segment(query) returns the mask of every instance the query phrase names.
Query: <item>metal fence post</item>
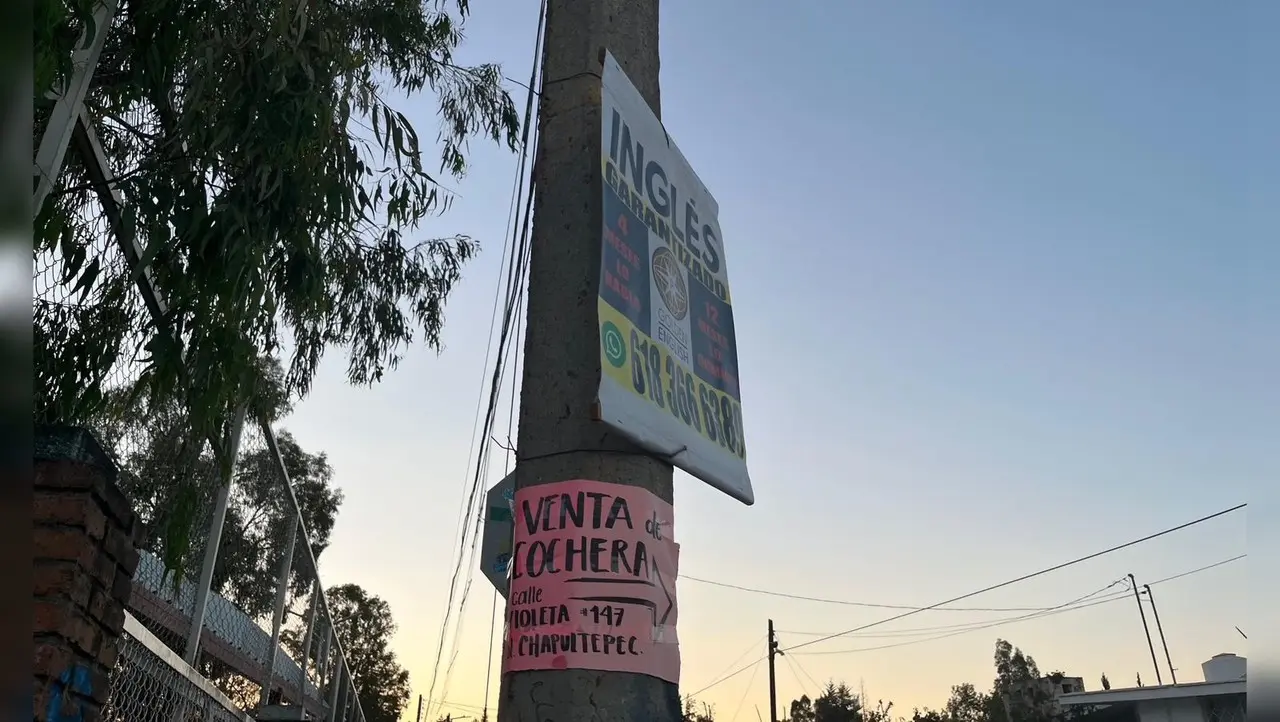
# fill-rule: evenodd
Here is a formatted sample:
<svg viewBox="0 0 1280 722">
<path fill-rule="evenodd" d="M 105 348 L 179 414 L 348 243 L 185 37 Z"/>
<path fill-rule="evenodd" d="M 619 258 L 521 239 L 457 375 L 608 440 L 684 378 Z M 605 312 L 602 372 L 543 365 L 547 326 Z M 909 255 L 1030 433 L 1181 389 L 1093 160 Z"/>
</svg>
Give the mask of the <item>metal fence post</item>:
<svg viewBox="0 0 1280 722">
<path fill-rule="evenodd" d="M 345 691 L 343 687 L 343 680 L 345 668 L 344 659 L 340 657 L 336 660 L 335 673 L 333 679 L 329 709 L 328 722 L 338 722 L 338 705 L 345 702 L 343 695 Z"/>
<path fill-rule="evenodd" d="M 291 565 L 293 559 L 299 525 L 296 516 L 294 518 L 279 568 L 270 646 L 267 654 L 266 677 L 261 683 L 259 705 L 262 706 L 268 703 L 275 670 L 287 600 L 291 574 Z"/>
<path fill-rule="evenodd" d="M 342 709 L 342 722 L 348 722 L 353 719 L 353 712 L 357 702 L 356 695 L 356 689 L 352 678 L 348 672 L 344 684 L 344 694 L 345 698 Z"/>
<path fill-rule="evenodd" d="M 330 680 L 332 660 L 331 655 L 331 639 L 332 631 L 330 627 L 326 625 L 322 645 L 322 650 L 318 659 L 317 680 L 317 687 L 321 695 L 321 702 L 323 703 L 324 692 Z"/>
<path fill-rule="evenodd" d="M 266 418 L 261 416 L 257 421 L 269 449 L 276 462 L 277 469 L 283 481 L 287 500 L 299 516 L 299 523 L 304 540 L 309 540 L 310 536 L 301 517 L 301 507 L 292 486 L 287 469 L 274 432 Z M 336 632 L 331 641 L 336 652 L 335 657 L 341 661 L 346 675 L 350 677 L 350 671 L 345 665 L 345 652 L 343 642 Z M 333 611 L 323 593 L 318 598 L 321 610 L 332 626 L 334 622 Z M 308 542 L 304 547 L 306 554 L 304 561 L 308 562 L 318 577 L 318 565 L 314 551 Z M 348 702 L 356 707 L 360 718 L 365 718 L 357 694 L 354 699 L 349 698 Z"/>
<path fill-rule="evenodd" d="M 50 93 L 58 98 L 43 131 L 35 160 L 34 173 L 37 178 L 33 207 L 33 217 L 38 216 L 60 173 L 80 111 L 87 93 L 118 6 L 117 0 L 104 0 L 93 13 L 93 36 L 88 43 L 73 54 L 73 71 L 65 88 Z"/>
<path fill-rule="evenodd" d="M 310 607 L 300 662 L 300 676 L 299 680 L 300 698 L 300 719 L 306 720 L 305 706 L 307 698 L 307 687 L 308 679 L 307 664 L 312 644 L 318 604 L 317 596 L 321 590 L 318 578 L 312 582 L 312 591 L 310 597 Z M 317 654 L 317 662 L 320 656 Z"/>
<path fill-rule="evenodd" d="M 235 413 L 226 449 L 230 463 L 226 466 L 226 475 L 219 487 L 210 526 L 198 585 L 195 591 L 195 602 L 192 614 L 191 625 L 186 643 L 184 660 L 195 668 L 214 570 L 218 556 L 223 528 L 247 409 L 242 405 Z"/>
</svg>

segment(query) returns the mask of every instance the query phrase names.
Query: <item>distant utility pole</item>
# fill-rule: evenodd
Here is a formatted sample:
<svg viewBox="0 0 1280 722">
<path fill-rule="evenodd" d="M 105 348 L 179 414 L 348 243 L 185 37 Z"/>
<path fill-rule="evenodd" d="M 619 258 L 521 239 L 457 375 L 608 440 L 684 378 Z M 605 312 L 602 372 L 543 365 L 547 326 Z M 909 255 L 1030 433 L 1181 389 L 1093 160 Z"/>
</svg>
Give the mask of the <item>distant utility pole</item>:
<svg viewBox="0 0 1280 722">
<path fill-rule="evenodd" d="M 773 620 L 769 619 L 768 624 L 767 640 L 768 646 L 769 689 L 770 705 L 770 722 L 778 722 L 777 709 L 778 709 L 777 700 L 775 658 L 784 654 L 779 648 L 775 633 Z"/>
<path fill-rule="evenodd" d="M 420 693 L 418 696 L 417 710 L 415 718 L 415 722 L 423 722 L 422 716 L 423 702 L 423 697 Z"/>
<path fill-rule="evenodd" d="M 605 49 L 611 52 L 656 115 L 660 116 L 658 22 L 659 0 L 548 0 L 544 34 L 538 144 L 533 169 L 534 187 L 527 320 L 517 445 L 516 490 L 569 480 L 586 479 L 642 488 L 667 503 L 672 501 L 673 465 L 641 452 L 597 420 L 595 405 L 602 372 L 597 302 L 602 252 L 602 72 Z M 679 722 L 683 714 L 677 685 L 646 674 L 569 668 L 513 671 L 502 676 L 498 712 L 498 722 L 541 720 L 572 722 L 606 719 L 615 722 Z"/>
<path fill-rule="evenodd" d="M 1176 672 L 1173 666 L 1162 627 L 1156 604 L 1150 586 L 1144 583 L 1143 588 L 1153 609 L 1153 616 L 1157 625 L 1158 633 L 1160 637 L 1173 684 L 1177 684 L 1176 676 Z"/>
<path fill-rule="evenodd" d="M 1134 575 L 1131 572 L 1128 577 L 1137 604 L 1144 629 L 1157 679 L 1157 684 L 1162 686 L 1162 677 L 1159 668 L 1157 659 L 1145 614 Z"/>
</svg>

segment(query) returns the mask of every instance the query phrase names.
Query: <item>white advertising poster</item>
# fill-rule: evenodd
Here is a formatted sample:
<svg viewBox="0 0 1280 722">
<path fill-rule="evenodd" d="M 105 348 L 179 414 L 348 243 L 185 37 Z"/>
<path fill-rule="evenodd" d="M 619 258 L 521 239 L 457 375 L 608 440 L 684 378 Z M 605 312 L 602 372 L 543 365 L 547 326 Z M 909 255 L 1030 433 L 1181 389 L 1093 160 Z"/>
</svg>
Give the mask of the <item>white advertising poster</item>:
<svg viewBox="0 0 1280 722">
<path fill-rule="evenodd" d="M 598 301 L 601 349 L 600 413 L 605 422 L 642 447 L 748 505 L 755 501 L 746 464 L 733 308 L 717 204 L 611 54 L 606 54 L 602 85 L 603 246 Z"/>
</svg>

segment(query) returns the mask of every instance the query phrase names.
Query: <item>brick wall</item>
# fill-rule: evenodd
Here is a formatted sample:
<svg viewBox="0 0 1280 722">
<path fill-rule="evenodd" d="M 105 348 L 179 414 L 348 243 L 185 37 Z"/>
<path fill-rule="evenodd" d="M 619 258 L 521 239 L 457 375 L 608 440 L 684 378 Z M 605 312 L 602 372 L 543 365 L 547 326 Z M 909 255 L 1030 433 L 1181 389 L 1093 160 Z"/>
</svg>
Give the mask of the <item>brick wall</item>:
<svg viewBox="0 0 1280 722">
<path fill-rule="evenodd" d="M 115 662 L 133 575 L 139 559 L 135 541 L 138 525 L 129 501 L 116 485 L 117 468 L 90 433 L 82 429 L 67 427 L 37 428 L 35 441 L 33 518 L 34 526 L 34 722 L 96 722 L 109 692 L 109 674 Z"/>
</svg>

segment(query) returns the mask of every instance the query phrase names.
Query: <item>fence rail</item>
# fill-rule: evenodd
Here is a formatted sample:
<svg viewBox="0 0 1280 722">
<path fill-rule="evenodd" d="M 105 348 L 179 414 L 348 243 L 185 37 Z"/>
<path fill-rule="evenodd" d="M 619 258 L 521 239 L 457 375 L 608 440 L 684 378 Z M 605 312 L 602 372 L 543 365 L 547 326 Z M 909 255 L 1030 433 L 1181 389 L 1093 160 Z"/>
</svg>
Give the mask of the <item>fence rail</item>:
<svg viewBox="0 0 1280 722">
<path fill-rule="evenodd" d="M 123 20 L 119 0 L 100 0 L 72 59 L 72 73 L 65 86 L 49 92 L 37 103 L 34 218 L 56 212 L 62 223 L 60 240 L 39 242 L 34 249 L 33 298 L 40 413 L 60 413 L 90 426 L 121 467 L 120 481 L 147 530 L 105 719 L 120 722 L 245 721 L 265 704 L 291 703 L 303 717 L 330 722 L 365 722 L 333 610 L 321 584 L 315 548 L 270 419 L 241 410 L 223 422 L 224 438 L 197 438 L 182 400 L 146 398 L 140 406 L 132 394 L 146 347 L 148 319 L 161 326 L 166 304 L 148 271 L 135 275 L 143 253 L 126 224 L 129 168 L 110 167 L 131 162 L 144 140 L 119 132 L 119 120 L 94 113 L 94 69 Z M 81 418 L 86 366 L 94 366 L 112 413 Z M 227 589 L 224 571 L 234 563 L 267 583 Z M 263 513 L 250 520 L 227 517 L 247 505 Z M 148 125 L 147 110 L 126 111 L 136 128 Z M 160 537 L 176 527 L 192 530 L 186 538 Z M 218 451 L 235 459 L 230 468 L 217 462 Z M 81 270 L 93 266 L 93 278 Z"/>
</svg>

